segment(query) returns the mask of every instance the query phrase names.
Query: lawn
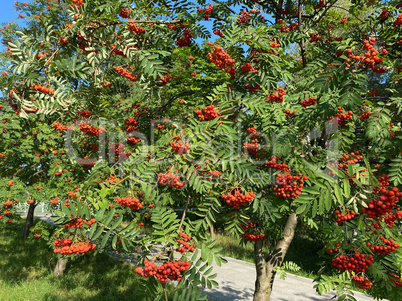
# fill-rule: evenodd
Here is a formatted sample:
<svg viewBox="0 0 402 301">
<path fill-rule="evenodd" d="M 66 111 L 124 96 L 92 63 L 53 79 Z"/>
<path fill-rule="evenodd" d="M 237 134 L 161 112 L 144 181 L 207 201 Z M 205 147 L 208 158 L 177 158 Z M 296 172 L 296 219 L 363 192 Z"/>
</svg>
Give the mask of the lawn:
<svg viewBox="0 0 402 301">
<path fill-rule="evenodd" d="M 140 282 L 145 281 L 136 275 L 134 267 L 122 262 L 117 261 L 104 254 L 86 255 L 68 263 L 64 278 L 53 278 L 53 271 L 57 258 L 45 241 L 40 238 L 23 241 L 22 234 L 24 221 L 20 220 L 11 225 L 0 224 L 0 301 L 39 300 L 91 300 L 95 301 L 120 300 L 146 300 L 149 295 L 143 288 L 144 287 Z"/>
</svg>

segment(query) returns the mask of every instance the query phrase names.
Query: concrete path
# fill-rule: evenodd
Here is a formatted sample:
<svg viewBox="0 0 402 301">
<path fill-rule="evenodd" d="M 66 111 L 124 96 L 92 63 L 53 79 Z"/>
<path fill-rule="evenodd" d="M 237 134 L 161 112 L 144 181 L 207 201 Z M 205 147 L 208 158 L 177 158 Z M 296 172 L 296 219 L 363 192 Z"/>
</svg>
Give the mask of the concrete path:
<svg viewBox="0 0 402 301">
<path fill-rule="evenodd" d="M 228 257 L 225 257 L 229 262 L 219 267 L 214 263 L 213 273 L 217 273 L 217 277 L 214 280 L 218 282 L 219 286 L 205 291 L 213 301 L 247 301 L 252 300 L 253 296 L 256 274 L 254 265 L 246 262 Z M 284 281 L 276 277 L 274 282 L 273 291 L 271 297 L 271 301 L 331 301 L 337 299 L 332 299 L 334 295 L 333 293 L 322 295 L 318 295 L 313 287 L 314 285 L 313 281 L 307 278 L 293 275 L 288 273 Z M 354 295 L 357 301 L 373 301 L 374 299 L 356 291 Z M 36 217 L 48 222 L 53 223 L 50 218 L 50 214 L 35 214 Z M 129 259 L 128 262 L 133 264 L 132 260 Z"/>
<path fill-rule="evenodd" d="M 206 291 L 213 301 L 247 301 L 252 300 L 253 296 L 256 273 L 254 265 L 249 263 L 228 257 L 225 257 L 229 262 L 219 267 L 214 264 L 213 273 L 217 273 L 217 276 L 214 280 L 218 282 L 219 286 Z M 332 300 L 333 294 L 318 295 L 313 287 L 315 283 L 310 279 L 293 275 L 288 273 L 284 281 L 276 277 L 274 283 L 271 297 L 271 301 L 325 301 Z M 361 293 L 355 292 L 354 295 L 357 301 L 372 301 L 375 300 Z"/>
</svg>

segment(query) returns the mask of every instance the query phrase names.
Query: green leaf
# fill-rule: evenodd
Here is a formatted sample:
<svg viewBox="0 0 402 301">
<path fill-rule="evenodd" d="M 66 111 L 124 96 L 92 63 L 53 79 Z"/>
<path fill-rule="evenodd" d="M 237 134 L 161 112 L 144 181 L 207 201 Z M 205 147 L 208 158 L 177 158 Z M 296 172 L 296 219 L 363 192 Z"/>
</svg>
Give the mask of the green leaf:
<svg viewBox="0 0 402 301">
<path fill-rule="evenodd" d="M 97 239 L 101 236 L 104 230 L 104 229 L 103 227 L 99 227 L 95 233 L 92 238 L 92 240 L 96 240 Z"/>
<path fill-rule="evenodd" d="M 121 213 L 121 215 L 117 217 L 113 223 L 113 224 L 110 228 L 113 230 L 117 228 L 121 223 L 123 219 L 123 215 Z"/>
<path fill-rule="evenodd" d="M 96 213 L 95 218 L 96 221 L 101 221 L 103 218 L 106 208 L 102 208 Z"/>
<path fill-rule="evenodd" d="M 104 248 L 111 234 L 111 232 L 110 231 L 106 232 L 106 233 L 103 238 L 100 246 L 102 248 Z"/>
<path fill-rule="evenodd" d="M 63 212 L 67 218 L 71 218 L 71 213 L 70 209 L 66 206 L 65 205 L 61 205 L 61 208 Z"/>
<path fill-rule="evenodd" d="M 336 198 L 339 203 L 339 204 L 344 205 L 344 201 L 341 190 L 340 186 L 337 183 L 334 187 L 334 191 L 335 195 Z"/>
<path fill-rule="evenodd" d="M 111 221 L 113 218 L 115 211 L 115 210 L 116 209 L 112 208 L 109 213 L 105 221 L 104 222 L 105 226 L 108 226 Z"/>
<path fill-rule="evenodd" d="M 344 186 L 344 194 L 346 198 L 349 198 L 350 196 L 350 188 L 349 179 L 345 179 L 343 182 Z"/>
</svg>

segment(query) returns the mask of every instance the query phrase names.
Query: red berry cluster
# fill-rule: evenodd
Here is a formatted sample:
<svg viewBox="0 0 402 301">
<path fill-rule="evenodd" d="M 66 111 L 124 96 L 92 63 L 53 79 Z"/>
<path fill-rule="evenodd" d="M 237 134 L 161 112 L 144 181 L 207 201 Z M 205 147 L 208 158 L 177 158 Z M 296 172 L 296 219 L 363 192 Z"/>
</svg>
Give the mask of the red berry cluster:
<svg viewBox="0 0 402 301">
<path fill-rule="evenodd" d="M 390 16 L 390 12 L 387 10 L 383 10 L 380 15 L 380 18 L 384 20 L 385 19 L 389 17 Z"/>
<path fill-rule="evenodd" d="M 294 108 L 293 112 L 290 112 L 290 110 L 286 110 L 283 112 L 287 115 L 286 116 L 287 119 L 293 117 L 294 116 L 296 112 Z"/>
<path fill-rule="evenodd" d="M 240 68 L 243 74 L 244 73 L 251 72 L 256 73 L 259 71 L 253 67 L 250 63 L 248 63 L 243 65 Z"/>
<path fill-rule="evenodd" d="M 351 111 L 349 111 L 345 114 L 343 109 L 340 107 L 338 107 L 338 112 L 339 113 L 335 114 L 335 118 L 333 117 L 327 117 L 327 120 L 334 120 L 334 119 L 338 121 L 340 126 L 346 125 L 346 121 L 348 120 L 352 120 L 353 118 L 353 112 Z"/>
<path fill-rule="evenodd" d="M 395 27 L 399 27 L 402 26 L 402 14 L 400 14 L 400 16 L 399 14 L 395 20 L 394 20 L 393 24 Z"/>
<path fill-rule="evenodd" d="M 279 88 L 276 90 L 278 93 L 279 94 L 273 93 L 272 94 L 267 96 L 266 99 L 270 102 L 275 102 L 279 103 L 283 102 L 284 98 L 283 96 L 287 93 L 286 92 L 284 89 L 280 88 Z"/>
<path fill-rule="evenodd" d="M 218 37 L 223 37 L 223 32 L 220 30 L 215 30 L 213 33 L 216 35 L 220 36 Z"/>
<path fill-rule="evenodd" d="M 130 10 L 126 8 L 124 9 L 122 9 L 119 13 L 118 15 L 123 18 L 129 18 L 130 16 L 131 10 Z"/>
<path fill-rule="evenodd" d="M 319 0 L 319 1 L 314 7 L 316 10 L 320 8 L 325 6 L 325 4 L 324 0 Z"/>
<path fill-rule="evenodd" d="M 54 199 L 49 201 L 51 205 L 57 205 L 58 204 L 60 199 L 57 197 L 55 198 Z"/>
<path fill-rule="evenodd" d="M 245 233 L 243 234 L 245 239 L 251 241 L 259 241 L 264 239 L 265 235 L 266 234 L 257 234 Z"/>
<path fill-rule="evenodd" d="M 106 129 L 102 128 L 101 127 L 97 128 L 91 125 L 84 123 L 86 122 L 82 122 L 78 125 L 80 125 L 80 130 L 85 133 L 91 137 L 93 137 L 101 135 L 101 134 L 106 132 Z"/>
<path fill-rule="evenodd" d="M 254 84 L 248 85 L 248 81 L 247 83 L 243 85 L 248 91 L 249 93 L 253 93 L 258 91 L 261 90 L 261 86 L 260 85 L 256 83 Z"/>
<path fill-rule="evenodd" d="M 375 38 L 370 38 L 370 40 L 364 40 L 364 46 L 367 51 L 364 55 L 357 56 L 352 54 L 352 49 L 346 49 L 345 54 L 348 58 L 346 61 L 348 64 L 345 66 L 350 67 L 350 60 L 360 61 L 359 67 L 363 67 L 367 69 L 371 69 L 374 73 L 384 73 L 389 69 L 387 68 L 375 66 L 383 62 L 383 58 L 376 56 L 380 53 L 374 47 L 376 40 Z M 382 52 L 383 55 L 387 55 L 388 51 L 385 49 L 383 49 Z"/>
<path fill-rule="evenodd" d="M 114 85 L 110 82 L 106 82 L 108 83 L 101 82 L 100 84 L 104 87 L 110 87 Z"/>
<path fill-rule="evenodd" d="M 61 44 L 67 44 L 70 42 L 66 39 L 64 38 L 66 37 L 59 37 L 58 40 Z"/>
<path fill-rule="evenodd" d="M 53 243 L 55 247 L 60 248 L 58 247 L 68 246 L 72 244 L 72 238 L 70 237 L 67 239 L 56 239 Z"/>
<path fill-rule="evenodd" d="M 114 44 L 110 46 L 113 51 L 111 52 L 115 55 L 118 55 L 124 57 L 122 58 L 126 58 L 126 55 L 125 55 L 123 50 L 119 49 L 116 44 Z M 102 82 L 101 84 L 102 86 L 106 87 L 108 86 L 105 86 Z M 111 86 L 112 86 L 111 82 L 110 85 Z M 135 47 L 134 45 L 133 49 Z"/>
<path fill-rule="evenodd" d="M 77 114 L 78 114 L 84 118 L 87 119 L 92 115 L 92 113 L 88 111 L 78 111 Z"/>
<path fill-rule="evenodd" d="M 359 120 L 363 121 L 369 119 L 369 116 L 370 112 L 368 111 L 364 111 L 363 109 L 362 115 L 357 117 Z"/>
<path fill-rule="evenodd" d="M 246 240 L 253 241 L 258 241 L 262 240 L 265 236 L 265 234 L 254 234 L 246 232 L 243 235 Z M 249 221 L 248 220 L 247 225 L 241 225 L 241 226 L 244 230 L 253 229 L 253 223 Z"/>
<path fill-rule="evenodd" d="M 161 85 L 164 86 L 168 83 L 169 83 L 171 78 L 172 78 L 172 75 L 168 74 L 169 75 L 166 75 L 162 78 L 160 78 L 156 79 L 161 81 Z"/>
<path fill-rule="evenodd" d="M 273 48 L 280 48 L 281 45 L 278 43 L 276 41 L 280 41 L 278 40 L 275 41 L 274 39 L 274 41 L 270 42 L 270 46 Z M 279 51 L 279 50 L 272 49 L 268 52 L 275 55 L 278 55 Z"/>
<path fill-rule="evenodd" d="M 195 245 L 192 243 L 188 243 L 188 242 L 191 238 L 191 236 L 184 234 L 186 233 L 180 232 L 178 234 L 181 238 L 176 239 L 176 240 L 180 245 L 176 250 L 176 251 L 181 253 L 183 256 L 186 251 L 191 251 L 192 253 L 195 249 Z"/>
<path fill-rule="evenodd" d="M 302 107 L 306 107 L 314 105 L 317 101 L 318 100 L 314 98 L 316 97 L 310 97 L 307 99 L 305 99 L 301 101 L 301 105 Z"/>
<path fill-rule="evenodd" d="M 380 236 L 380 238 L 383 242 L 386 245 L 384 246 L 370 246 L 370 250 L 374 253 L 380 254 L 383 257 L 390 254 L 395 251 L 400 247 L 400 245 L 395 243 L 393 239 L 387 240 L 382 236 Z"/>
<path fill-rule="evenodd" d="M 243 147 L 247 152 L 252 154 L 257 155 L 260 151 L 258 141 L 257 139 L 253 139 L 251 142 L 251 143 L 246 142 Z"/>
<path fill-rule="evenodd" d="M 166 283 L 169 279 L 175 281 L 180 281 L 182 277 L 181 274 L 188 269 L 190 265 L 189 262 L 178 261 L 172 262 L 169 261 L 161 266 L 157 266 L 152 261 L 144 260 L 144 268 L 137 267 L 135 270 L 138 274 L 144 277 L 156 276 L 157 279 L 162 283 Z"/>
<path fill-rule="evenodd" d="M 392 276 L 398 279 L 392 279 L 391 277 L 391 279 L 394 283 L 396 285 L 393 285 L 391 284 L 392 287 L 402 287 L 402 281 L 401 277 L 400 277 L 394 273 L 391 273 L 393 274 L 389 274 Z"/>
<path fill-rule="evenodd" d="M 181 189 L 185 184 L 185 182 L 184 181 L 180 182 L 180 177 L 175 175 L 171 172 L 167 172 L 166 174 L 160 173 L 158 174 L 158 178 L 159 184 L 161 184 L 163 186 L 176 187 L 174 188 Z"/>
<path fill-rule="evenodd" d="M 127 78 L 131 81 L 133 82 L 137 81 L 137 75 L 132 75 L 134 74 L 128 71 L 122 67 L 116 66 L 114 66 L 113 69 L 118 73 L 123 76 Z"/>
<path fill-rule="evenodd" d="M 73 0 L 71 1 L 75 4 L 73 5 L 69 4 L 69 7 L 73 7 L 74 6 L 78 8 L 78 10 L 81 5 L 83 8 L 84 4 L 84 0 Z"/>
<path fill-rule="evenodd" d="M 369 218 L 378 218 L 383 216 L 392 211 L 396 204 L 402 196 L 402 192 L 399 192 L 397 187 L 393 187 L 391 191 L 389 191 L 383 187 L 380 191 L 381 196 L 377 199 L 370 200 L 368 204 L 368 208 L 363 208 L 360 210 L 364 213 L 366 213 Z"/>
<path fill-rule="evenodd" d="M 208 53 L 208 57 L 211 62 L 215 64 L 218 68 L 223 69 L 228 73 L 233 74 L 234 67 L 233 66 L 235 62 L 235 60 L 231 58 L 229 54 L 222 49 L 222 47 L 221 47 L 217 45 L 214 46 L 215 50 Z"/>
<path fill-rule="evenodd" d="M 339 249 L 340 245 L 338 242 L 336 245 L 336 248 L 332 249 L 331 249 L 327 247 L 326 246 L 326 250 L 330 253 L 338 252 L 338 247 Z"/>
<path fill-rule="evenodd" d="M 310 39 L 311 40 L 308 42 L 312 43 L 320 40 L 323 38 L 317 33 L 309 33 Z"/>
<path fill-rule="evenodd" d="M 72 125 L 68 127 L 61 124 L 58 121 L 53 123 L 52 127 L 58 130 L 63 131 L 72 130 L 74 128 L 74 124 L 72 124 Z"/>
<path fill-rule="evenodd" d="M 380 176 L 378 180 L 381 187 L 385 187 L 389 185 L 389 176 L 388 176 L 384 174 L 382 175 L 384 176 Z"/>
<path fill-rule="evenodd" d="M 222 194 L 222 196 L 226 201 L 227 204 L 235 209 L 240 209 L 240 207 L 250 202 L 256 195 L 252 192 L 250 192 L 244 195 L 242 194 L 241 190 L 236 190 L 231 192 L 231 194 Z"/>
<path fill-rule="evenodd" d="M 303 177 L 300 173 L 296 176 L 292 176 L 289 172 L 284 174 L 277 174 L 276 181 L 275 180 L 276 187 L 272 188 L 275 192 L 276 190 L 275 195 L 287 198 L 292 198 L 296 199 L 301 193 L 302 188 L 303 186 L 303 182 L 309 178 L 306 176 Z"/>
<path fill-rule="evenodd" d="M 125 145 L 123 144 L 115 144 L 114 147 L 114 151 L 116 156 L 119 156 L 122 160 L 123 158 L 125 159 L 129 157 L 132 153 L 130 152 L 125 153 Z M 110 148 L 113 149 L 113 145 L 111 145 Z"/>
<path fill-rule="evenodd" d="M 96 249 L 96 244 L 92 243 L 88 241 L 84 242 L 80 242 L 74 245 L 72 245 L 72 241 L 70 241 L 71 243 L 62 242 L 65 243 L 64 246 L 57 246 L 56 243 L 57 239 L 53 244 L 57 247 L 54 249 L 54 253 L 58 253 L 64 256 L 66 256 L 72 254 L 84 255 L 89 252 L 91 251 L 95 251 Z M 58 242 L 57 244 L 59 245 L 62 243 Z M 69 240 L 65 240 L 63 241 L 67 241 Z"/>
<path fill-rule="evenodd" d="M 203 16 L 205 20 L 209 20 L 209 18 L 213 12 L 213 5 L 210 3 L 209 3 L 207 8 L 204 9 L 200 9 L 199 5 L 197 8 L 198 13 L 199 13 Z"/>
<path fill-rule="evenodd" d="M 336 210 L 335 213 L 337 216 L 336 223 L 337 221 L 338 225 L 342 225 L 344 222 L 349 220 L 357 216 L 356 214 L 353 210 L 351 211 L 348 209 L 346 209 L 346 214 L 344 213 L 340 213 L 339 210 Z"/>
<path fill-rule="evenodd" d="M 373 285 L 368 278 L 360 277 L 356 275 L 355 274 L 352 278 L 352 280 L 356 283 L 359 288 L 364 289 L 366 290 L 371 289 L 372 285 Z"/>
<path fill-rule="evenodd" d="M 138 129 L 137 127 L 138 123 L 138 121 L 136 121 L 134 117 L 130 117 L 130 118 L 125 119 L 125 126 L 126 124 L 125 128 L 127 132 L 132 132 Z"/>
<path fill-rule="evenodd" d="M 249 23 L 250 21 L 250 13 L 244 10 L 243 10 L 239 16 L 239 17 L 236 23 L 238 24 L 245 23 Z"/>
<path fill-rule="evenodd" d="M 171 152 L 176 152 L 178 154 L 185 154 L 190 149 L 190 145 L 187 143 L 183 144 L 182 142 L 175 143 L 174 141 L 170 141 L 171 148 L 172 146 Z"/>
<path fill-rule="evenodd" d="M 347 22 L 347 19 L 344 15 L 343 18 L 341 20 L 340 24 L 343 25 Z"/>
<path fill-rule="evenodd" d="M 13 206 L 13 203 L 10 201 L 6 201 L 8 202 L 3 203 L 3 206 L 9 207 Z"/>
<path fill-rule="evenodd" d="M 282 25 L 281 25 L 279 29 L 280 29 L 281 32 L 285 32 L 287 33 L 291 30 L 297 30 L 299 26 L 299 24 L 297 23 L 290 23 L 292 24 Z"/>
<path fill-rule="evenodd" d="M 76 218 L 71 222 L 67 224 L 63 225 L 63 227 L 68 228 L 82 228 L 84 222 L 85 223 L 90 227 L 97 221 L 93 218 L 91 220 L 87 220 L 80 218 Z M 73 215 L 72 218 L 74 218 Z"/>
<path fill-rule="evenodd" d="M 129 144 L 132 145 L 134 145 L 140 142 L 141 140 L 134 137 L 128 137 L 127 139 Z"/>
<path fill-rule="evenodd" d="M 188 28 L 187 28 L 183 30 L 183 37 L 179 38 L 176 42 L 176 45 L 179 47 L 184 47 L 189 46 L 192 42 L 192 34 L 190 29 Z"/>
<path fill-rule="evenodd" d="M 212 120 L 221 115 L 219 111 L 215 111 L 215 109 L 214 105 L 212 105 L 205 107 L 203 110 L 204 112 L 201 110 L 196 110 L 195 113 L 197 114 L 201 121 L 208 120 Z"/>
<path fill-rule="evenodd" d="M 389 213 L 385 214 L 384 218 L 383 216 L 383 221 L 387 224 L 389 228 L 391 228 L 395 226 L 395 221 L 402 218 L 402 210 L 401 212 L 400 208 L 396 208 L 397 212 L 395 214 Z"/>
<path fill-rule="evenodd" d="M 279 159 L 275 156 L 273 156 L 270 161 L 266 162 L 267 167 L 270 168 L 271 168 L 284 171 L 284 172 L 288 172 L 290 169 L 289 165 L 277 163 L 277 159 Z"/>
<path fill-rule="evenodd" d="M 337 257 L 332 260 L 332 265 L 334 266 L 343 272 L 347 270 L 349 273 L 353 272 L 357 273 L 361 272 L 365 272 L 368 267 L 372 265 L 374 259 L 372 255 L 368 255 L 366 259 L 366 254 L 355 253 L 352 257 L 341 255 Z"/>
<path fill-rule="evenodd" d="M 253 223 L 249 221 L 248 220 L 247 225 L 239 225 L 245 230 L 253 228 Z"/>
<path fill-rule="evenodd" d="M 346 174 L 348 174 L 349 173 L 347 169 L 349 164 L 353 164 L 358 163 L 361 159 L 362 161 L 363 157 L 358 150 L 354 152 L 349 153 L 351 154 L 343 154 L 343 156 L 342 157 L 338 157 L 338 160 L 341 162 L 337 165 L 333 164 L 330 164 L 334 167 L 346 170 Z M 349 180 L 352 185 L 356 185 L 357 184 L 353 182 L 352 178 L 356 178 L 356 174 L 355 174 L 350 177 L 349 176 Z M 364 169 L 363 172 L 366 172 L 366 169 Z M 334 173 L 330 172 L 329 172 L 330 175 Z M 361 175 L 364 176 L 364 175 L 365 174 Z"/>
<path fill-rule="evenodd" d="M 139 210 L 144 204 L 144 202 L 140 202 L 139 199 L 132 197 L 128 196 L 130 197 L 121 197 L 123 198 L 118 197 L 113 201 L 121 205 L 129 208 L 133 210 Z"/>
<path fill-rule="evenodd" d="M 247 130 L 246 130 L 248 134 L 254 134 L 255 137 L 257 135 L 257 131 L 255 127 L 252 128 L 247 128 Z"/>
<path fill-rule="evenodd" d="M 34 83 L 30 86 L 34 89 L 43 93 L 48 93 L 54 95 L 55 91 L 50 89 L 51 88 L 47 88 L 40 85 L 37 85 Z"/>
<path fill-rule="evenodd" d="M 132 22 L 128 24 L 128 28 L 129 30 L 134 32 L 138 35 L 142 34 L 142 33 L 146 32 L 146 29 L 145 29 L 141 27 L 137 27 L 135 22 Z"/>
</svg>

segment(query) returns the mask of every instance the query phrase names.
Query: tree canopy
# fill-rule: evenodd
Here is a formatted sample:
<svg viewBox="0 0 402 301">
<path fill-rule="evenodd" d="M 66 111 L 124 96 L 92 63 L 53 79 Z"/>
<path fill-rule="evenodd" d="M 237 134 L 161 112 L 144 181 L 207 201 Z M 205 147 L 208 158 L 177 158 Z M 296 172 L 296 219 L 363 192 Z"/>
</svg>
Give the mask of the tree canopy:
<svg viewBox="0 0 402 301">
<path fill-rule="evenodd" d="M 315 286 L 320 294 L 334 288 L 338 295 L 351 300 L 350 279 L 376 298 L 396 298 L 400 293 L 402 268 L 400 206 L 402 175 L 401 140 L 401 47 L 402 5 L 397 1 L 211 1 L 195 1 L 68 0 L 52 1 L 37 0 L 27 4 L 15 3 L 21 17 L 27 20 L 26 26 L 18 29 L 12 24 L 2 27 L 2 37 L 7 49 L 2 58 L 7 70 L 3 70 L 0 133 L 2 216 L 3 222 L 12 222 L 13 208 L 17 202 L 30 202 L 33 208 L 40 200 L 59 207 L 57 222 L 64 225 L 53 239 L 54 252 L 67 256 L 112 248 L 127 253 L 138 252 L 140 266 L 136 273 L 148 278 L 147 286 L 163 285 L 168 279 L 178 281 L 176 298 L 203 299 L 196 286 L 209 287 L 216 284 L 210 264 L 224 261 L 207 231 L 220 218 L 227 218 L 226 231 L 254 244 L 257 276 L 254 300 L 268 300 L 276 271 L 282 264 L 298 223 L 303 222 L 320 233 L 327 246 L 322 252 L 323 268 Z M 154 230 L 146 236 L 139 235 L 136 225 L 148 220 Z M 194 207 L 197 219 L 190 219 L 186 213 Z M 125 219 L 132 221 L 128 226 L 121 226 Z M 178 216 L 176 208 L 185 208 Z"/>
</svg>

